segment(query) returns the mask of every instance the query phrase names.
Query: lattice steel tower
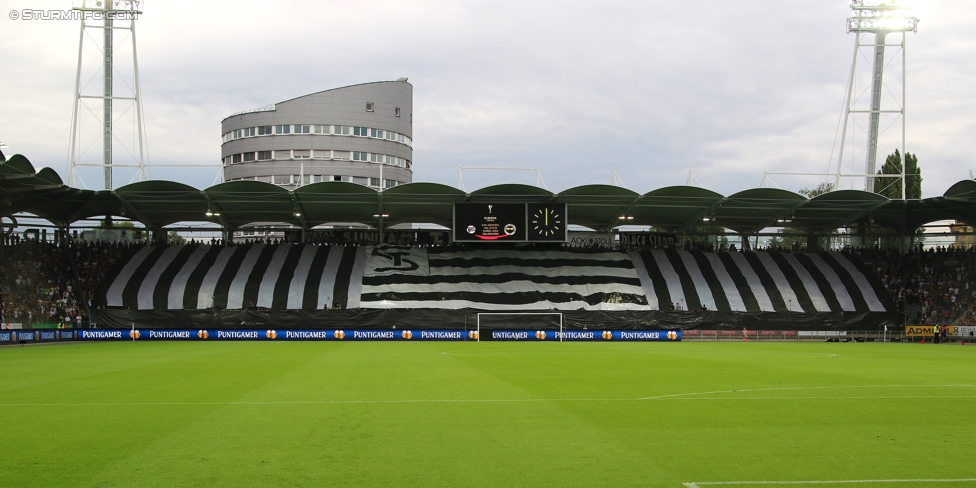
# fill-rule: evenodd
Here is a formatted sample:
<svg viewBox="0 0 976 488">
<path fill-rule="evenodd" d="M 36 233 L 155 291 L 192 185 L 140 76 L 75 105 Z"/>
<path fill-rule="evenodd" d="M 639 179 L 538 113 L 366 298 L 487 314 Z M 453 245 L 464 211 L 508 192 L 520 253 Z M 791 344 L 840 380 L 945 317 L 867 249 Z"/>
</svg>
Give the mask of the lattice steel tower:
<svg viewBox="0 0 976 488">
<path fill-rule="evenodd" d="M 76 177 L 80 179 L 79 167 L 103 167 L 105 189 L 113 189 L 113 167 L 135 168 L 139 181 L 145 180 L 145 135 L 140 81 L 137 54 L 135 20 L 142 14 L 143 0 L 74 0 L 73 9 L 81 19 L 80 27 L 78 59 L 73 105 L 69 151 L 68 186 L 74 186 Z M 102 91 L 97 94 L 83 93 L 95 76 L 82 85 L 83 50 L 86 34 L 94 42 L 89 30 L 102 30 L 103 45 L 99 48 L 101 56 Z M 80 106 L 84 107 L 91 116 L 98 121 L 102 145 L 101 162 L 85 162 L 83 158 L 89 148 L 97 144 L 97 140 L 83 147 L 88 142 L 82 139 L 82 122 L 79 111 Z M 132 52 L 132 84 L 130 85 L 114 64 L 114 55 L 126 39 L 117 47 L 113 36 L 116 30 L 127 30 Z M 133 145 L 139 148 L 128 148 L 115 132 L 112 124 L 134 108 Z M 117 142 L 132 158 L 132 163 L 116 164 L 113 159 L 113 149 Z M 115 96 L 113 82 L 116 75 L 131 92 L 129 96 Z M 131 105 L 118 115 L 114 115 L 114 104 L 116 100 L 130 101 Z M 84 100 L 102 100 L 101 115 L 86 104 Z"/>
<path fill-rule="evenodd" d="M 915 17 L 905 0 L 851 0 L 852 15 L 847 21 L 847 32 L 856 34 L 854 53 L 845 100 L 843 126 L 834 187 L 839 190 L 841 177 L 865 177 L 865 191 L 874 191 L 878 142 L 879 136 L 897 120 L 892 120 L 884 129 L 880 129 L 882 115 L 891 114 L 901 119 L 901 152 L 904 160 L 905 149 L 906 53 L 905 49 L 907 33 L 916 32 L 919 19 Z M 845 164 L 843 158 L 849 125 L 854 130 L 860 129 L 866 133 L 866 144 L 863 149 L 865 160 L 864 174 L 853 173 L 853 159 L 860 156 L 855 147 L 851 152 L 852 162 Z M 862 52 L 863 48 L 870 48 L 871 73 L 868 80 L 871 85 L 869 101 L 862 100 L 862 96 L 867 90 L 866 86 L 861 92 L 857 84 L 859 56 L 868 57 Z M 901 86 L 900 101 L 884 83 L 884 72 L 887 65 L 901 57 Z M 886 90 L 897 109 L 885 109 L 881 106 Z M 905 165 L 903 160 L 901 177 L 902 199 L 905 199 Z M 885 47 L 898 47 L 901 51 L 886 59 Z M 857 115 L 866 115 L 868 119 L 866 132 L 863 124 L 857 120 Z M 888 34 L 898 34 L 899 43 L 888 43 Z M 848 164 L 852 168 L 850 173 L 843 172 Z M 864 39 L 873 33 L 873 39 Z"/>
</svg>

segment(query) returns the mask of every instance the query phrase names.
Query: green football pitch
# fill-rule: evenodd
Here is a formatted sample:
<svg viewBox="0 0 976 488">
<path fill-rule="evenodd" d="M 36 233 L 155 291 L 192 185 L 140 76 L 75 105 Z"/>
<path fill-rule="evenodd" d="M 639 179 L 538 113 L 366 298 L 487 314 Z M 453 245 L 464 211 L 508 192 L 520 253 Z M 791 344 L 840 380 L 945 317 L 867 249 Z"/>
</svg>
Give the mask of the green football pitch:
<svg viewBox="0 0 976 488">
<path fill-rule="evenodd" d="M 0 347 L 0 486 L 642 486 L 681 487 L 738 486 L 976 486 L 976 346 L 888 343 L 484 343 L 268 342 L 132 342 Z"/>
</svg>

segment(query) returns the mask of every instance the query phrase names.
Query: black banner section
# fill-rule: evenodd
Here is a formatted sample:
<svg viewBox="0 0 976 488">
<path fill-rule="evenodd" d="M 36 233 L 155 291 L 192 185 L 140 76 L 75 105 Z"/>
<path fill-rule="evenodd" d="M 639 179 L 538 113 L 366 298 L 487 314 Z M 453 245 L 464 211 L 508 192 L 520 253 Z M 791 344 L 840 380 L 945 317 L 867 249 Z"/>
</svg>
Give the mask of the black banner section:
<svg viewBox="0 0 976 488">
<path fill-rule="evenodd" d="M 129 329 L 133 323 L 139 328 L 180 329 L 190 328 L 209 329 L 268 329 L 272 328 L 316 330 L 335 329 L 391 329 L 394 324 L 400 329 L 472 330 L 476 328 L 478 310 L 446 310 L 424 309 L 402 310 L 376 309 L 324 310 L 143 310 L 108 309 L 99 311 L 100 328 Z M 895 326 L 902 324 L 902 314 L 875 312 L 826 312 L 820 313 L 774 312 L 741 313 L 737 312 L 653 311 L 562 311 L 564 327 L 568 329 L 598 328 L 602 330 L 681 329 L 819 330 L 828 329 L 870 331 L 883 330 L 884 325 Z M 539 317 L 531 314 L 505 316 L 504 325 L 494 320 L 491 325 L 507 329 L 538 327 L 541 319 L 558 323 L 558 316 Z"/>
</svg>

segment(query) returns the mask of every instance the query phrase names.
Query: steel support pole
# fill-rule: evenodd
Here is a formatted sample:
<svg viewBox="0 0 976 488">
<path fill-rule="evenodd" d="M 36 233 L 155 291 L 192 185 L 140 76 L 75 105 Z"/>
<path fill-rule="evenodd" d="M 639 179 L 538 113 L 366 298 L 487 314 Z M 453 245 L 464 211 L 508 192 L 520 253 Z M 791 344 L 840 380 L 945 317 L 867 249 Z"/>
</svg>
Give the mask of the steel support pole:
<svg viewBox="0 0 976 488">
<path fill-rule="evenodd" d="M 112 175 L 113 147 L 112 118 L 113 102 L 112 98 L 113 92 L 113 52 L 114 48 L 113 35 L 113 19 L 107 14 L 104 23 L 104 41 L 103 54 L 104 58 L 103 71 L 103 92 L 104 96 L 103 105 L 103 146 L 104 184 L 105 190 L 111 190 L 113 186 Z"/>
<path fill-rule="evenodd" d="M 873 65 L 872 93 L 870 119 L 868 138 L 868 148 L 866 159 L 865 174 L 867 175 L 865 183 L 865 191 L 874 192 L 875 180 L 873 176 L 876 172 L 878 137 L 880 118 L 880 108 L 883 85 L 884 55 L 886 33 L 880 32 L 875 35 L 875 47 Z"/>
</svg>

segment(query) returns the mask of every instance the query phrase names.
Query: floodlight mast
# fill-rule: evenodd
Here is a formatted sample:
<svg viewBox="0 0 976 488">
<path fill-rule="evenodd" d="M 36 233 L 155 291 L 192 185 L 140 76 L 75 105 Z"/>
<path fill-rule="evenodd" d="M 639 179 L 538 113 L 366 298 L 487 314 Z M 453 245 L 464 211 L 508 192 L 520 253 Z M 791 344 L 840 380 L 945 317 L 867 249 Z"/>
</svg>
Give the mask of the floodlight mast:
<svg viewBox="0 0 976 488">
<path fill-rule="evenodd" d="M 74 186 L 74 180 L 79 166 L 94 166 L 103 168 L 105 189 L 113 189 L 113 166 L 131 167 L 138 168 L 137 175 L 140 181 L 145 181 L 145 141 L 142 99 L 136 46 L 135 21 L 142 12 L 145 0 L 74 0 L 72 10 L 81 13 L 78 60 L 73 104 L 69 150 L 68 186 Z M 136 164 L 113 165 L 113 148 L 116 138 L 113 127 L 113 100 L 128 100 L 134 102 L 138 141 L 138 160 Z M 103 151 L 101 164 L 80 163 L 79 142 L 81 130 L 79 120 L 79 104 L 82 99 L 102 99 L 103 103 L 101 126 Z M 86 29 L 103 29 L 103 46 L 101 50 L 102 58 L 103 89 L 100 95 L 83 95 L 80 83 L 82 66 L 84 38 Z M 114 32 L 117 29 L 129 30 L 132 47 L 134 80 L 132 88 L 134 96 L 126 97 L 115 96 L 113 88 L 114 66 Z M 128 20 L 128 26 L 120 27 L 115 24 L 114 20 Z M 103 25 L 85 22 L 89 19 L 102 19 Z"/>
<path fill-rule="evenodd" d="M 851 0 L 852 15 L 847 21 L 847 31 L 856 33 L 854 54 L 845 101 L 843 127 L 834 188 L 839 189 L 843 165 L 843 154 L 846 141 L 848 123 L 853 113 L 868 113 L 870 117 L 865 164 L 865 191 L 874 192 L 880 119 L 881 113 L 895 113 L 900 114 L 902 125 L 901 150 L 903 159 L 905 151 L 906 115 L 905 43 L 908 32 L 916 33 L 919 19 L 915 17 L 906 0 Z M 882 110 L 881 104 L 885 58 L 886 36 L 891 33 L 901 33 L 901 44 L 889 44 L 901 47 L 902 61 L 902 98 L 899 110 Z M 871 106 L 869 110 L 852 110 L 851 100 L 854 89 L 855 73 L 858 54 L 862 47 L 874 47 Z M 901 175 L 902 200 L 906 198 L 906 165 L 903 161 Z M 875 34 L 874 44 L 862 44 L 863 34 Z"/>
</svg>

